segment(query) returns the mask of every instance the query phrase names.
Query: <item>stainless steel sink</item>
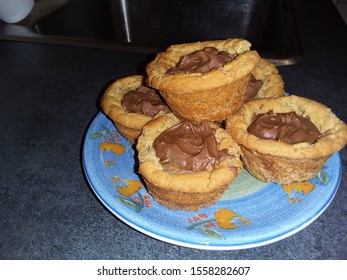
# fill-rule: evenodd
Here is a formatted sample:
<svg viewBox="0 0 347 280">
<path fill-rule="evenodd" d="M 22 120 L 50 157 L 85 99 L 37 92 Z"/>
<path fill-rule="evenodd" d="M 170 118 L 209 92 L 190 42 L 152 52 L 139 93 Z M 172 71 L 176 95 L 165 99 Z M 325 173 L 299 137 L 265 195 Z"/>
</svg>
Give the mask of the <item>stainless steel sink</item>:
<svg viewBox="0 0 347 280">
<path fill-rule="evenodd" d="M 63 44 L 141 52 L 155 53 L 163 50 L 171 44 L 205 40 L 222 39 L 234 37 L 247 38 L 252 44 L 252 48 L 258 51 L 261 56 L 270 60 L 277 65 L 286 65 L 296 63 L 302 59 L 303 55 L 301 50 L 292 10 L 290 4 L 290 0 L 78 0 L 70 1 L 64 0 L 56 1 L 43 0 L 37 1 L 31 16 L 22 22 L 15 25 L 1 24 L 0 29 L 0 39 L 25 40 L 46 43 Z"/>
</svg>

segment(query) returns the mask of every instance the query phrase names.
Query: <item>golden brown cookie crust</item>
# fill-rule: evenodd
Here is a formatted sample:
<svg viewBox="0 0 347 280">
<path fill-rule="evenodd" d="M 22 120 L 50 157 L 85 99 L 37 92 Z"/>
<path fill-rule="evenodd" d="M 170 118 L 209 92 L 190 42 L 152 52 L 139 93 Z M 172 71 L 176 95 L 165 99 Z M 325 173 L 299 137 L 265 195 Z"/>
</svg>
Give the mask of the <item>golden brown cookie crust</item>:
<svg viewBox="0 0 347 280">
<path fill-rule="evenodd" d="M 167 190 L 153 184 L 145 180 L 147 187 L 149 193 L 154 197 L 157 202 L 166 207 L 174 210 L 197 211 L 204 207 L 209 207 L 215 204 L 223 194 L 226 189 L 230 188 L 227 185 L 215 190 L 208 193 L 187 193 Z"/>
<path fill-rule="evenodd" d="M 203 91 L 193 92 L 186 95 L 182 95 L 170 94 L 162 91 L 161 94 L 172 111 L 179 117 L 193 122 L 212 121 L 223 121 L 226 117 L 231 115 L 237 111 L 242 105 L 244 101 L 244 96 L 249 80 L 249 74 L 236 82 L 221 87 Z"/>
<path fill-rule="evenodd" d="M 264 59 L 260 59 L 256 66 L 252 72 L 253 76 L 258 80 L 261 80 L 263 83 L 257 94 L 255 98 L 262 98 L 277 97 L 284 96 L 285 91 L 284 90 L 284 82 L 281 75 L 280 75 L 278 70 L 275 65 L 268 61 Z"/>
<path fill-rule="evenodd" d="M 183 44 L 171 45 L 165 52 L 159 53 L 153 61 L 147 65 L 146 71 L 148 76 L 148 84 L 153 87 L 169 93 L 183 94 L 189 92 L 208 90 L 212 88 L 217 88 L 235 82 L 251 72 L 260 59 L 259 55 L 256 51 L 250 50 L 251 45 L 248 41 L 241 39 L 230 39 L 224 40 L 207 41 Z M 234 60 L 217 69 L 212 70 L 206 73 L 179 73 L 172 75 L 166 75 L 167 70 L 176 66 L 180 59 L 184 56 L 199 50 L 201 50 L 206 47 L 214 47 L 220 51 L 225 51 L 232 55 L 238 55 Z"/>
<path fill-rule="evenodd" d="M 261 58 L 256 51 L 250 50 L 251 45 L 248 41 L 241 39 L 222 40 L 208 41 L 174 45 L 170 46 L 164 53 L 159 53 L 153 61 L 147 65 L 146 72 L 148 76 L 147 83 L 152 87 L 160 91 L 166 102 L 174 113 L 181 118 L 193 121 L 221 121 L 238 110 L 242 104 L 250 75 L 252 71 Z M 181 58 L 196 51 L 201 50 L 206 47 L 214 47 L 219 51 L 225 51 L 232 55 L 237 55 L 235 59 L 227 63 L 222 67 L 210 71 L 206 73 L 188 73 L 166 74 L 167 70 L 175 67 Z"/>
<path fill-rule="evenodd" d="M 130 91 L 135 90 L 139 87 L 144 84 L 145 78 L 141 75 L 134 75 L 121 78 L 116 80 L 109 85 L 101 99 L 100 103 L 102 110 L 113 122 L 121 134 L 130 141 L 134 143 L 137 138 L 141 132 L 143 126 L 150 121 L 153 117 L 142 114 L 136 113 L 129 113 L 124 110 L 121 104 L 121 102 L 125 94 Z"/>
<path fill-rule="evenodd" d="M 266 182 L 274 182 L 282 184 L 289 184 L 295 182 L 300 182 L 308 180 L 315 176 L 320 169 L 322 168 L 328 157 L 323 157 L 303 159 L 302 158 L 298 159 L 274 156 L 274 155 L 261 154 L 241 146 L 242 154 L 242 158 L 245 168 L 255 177 Z"/>
<path fill-rule="evenodd" d="M 137 143 L 138 156 L 140 165 L 139 171 L 146 181 L 149 192 L 153 194 L 157 200 L 166 206 L 175 209 L 181 209 L 190 210 L 199 208 L 210 205 L 215 202 L 211 197 L 219 198 L 229 186 L 231 181 L 242 171 L 242 163 L 239 157 L 240 153 L 240 148 L 225 130 L 216 126 L 216 137 L 219 149 L 227 148 L 232 158 L 222 161 L 217 168 L 211 171 L 186 172 L 178 173 L 165 171 L 160 163 L 153 147 L 153 143 L 156 137 L 162 132 L 180 122 L 180 121 L 174 114 L 170 113 L 153 120 L 145 125 Z M 198 206 L 194 201 L 194 198 L 199 200 Z M 172 201 L 168 200 L 169 196 Z M 166 201 L 165 205 L 162 201 Z M 173 194 L 176 194 L 177 199 Z"/>
<path fill-rule="evenodd" d="M 240 144 L 242 151 L 242 159 L 246 169 L 253 175 L 259 179 L 267 182 L 271 181 L 284 184 L 308 180 L 312 178 L 322 167 L 329 156 L 343 148 L 347 142 L 347 126 L 333 114 L 329 108 L 322 104 L 306 98 L 292 95 L 274 98 L 259 99 L 255 99 L 245 103 L 241 108 L 238 113 L 227 119 L 227 129 L 231 136 Z M 295 112 L 299 115 L 307 117 L 313 122 L 323 135 L 315 144 L 304 143 L 290 144 L 278 141 L 261 139 L 247 132 L 247 128 L 251 123 L 254 115 L 269 112 L 271 109 L 275 113 L 280 113 Z"/>
</svg>

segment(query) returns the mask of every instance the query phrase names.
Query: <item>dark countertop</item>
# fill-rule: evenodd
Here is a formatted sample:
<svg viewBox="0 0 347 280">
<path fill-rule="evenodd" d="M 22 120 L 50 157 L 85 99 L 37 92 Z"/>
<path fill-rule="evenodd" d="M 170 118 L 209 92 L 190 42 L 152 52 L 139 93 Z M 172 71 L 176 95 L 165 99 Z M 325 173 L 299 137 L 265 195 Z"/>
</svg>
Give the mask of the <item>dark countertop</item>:
<svg viewBox="0 0 347 280">
<path fill-rule="evenodd" d="M 108 83 L 118 77 L 143 73 L 145 64 L 153 57 L 144 54 L 120 52 L 110 50 L 0 41 L 0 66 L 1 70 L 0 87 L 1 102 L 0 109 L 0 165 L 1 206 L 0 259 L 347 259 L 347 148 L 341 151 L 343 170 L 340 186 L 335 198 L 323 214 L 303 230 L 285 239 L 269 245 L 250 249 L 227 251 L 212 251 L 187 248 L 169 244 L 149 237 L 131 228 L 112 215 L 94 196 L 84 176 L 81 161 L 81 145 L 88 125 L 99 110 L 99 98 Z M 346 110 L 347 104 L 346 79 L 347 67 L 347 33 L 346 26 L 330 0 L 312 1 L 295 0 L 294 4 L 301 41 L 305 56 L 303 61 L 298 64 L 279 68 L 284 79 L 286 92 L 311 98 L 327 105 L 342 121 L 347 122 Z"/>
</svg>

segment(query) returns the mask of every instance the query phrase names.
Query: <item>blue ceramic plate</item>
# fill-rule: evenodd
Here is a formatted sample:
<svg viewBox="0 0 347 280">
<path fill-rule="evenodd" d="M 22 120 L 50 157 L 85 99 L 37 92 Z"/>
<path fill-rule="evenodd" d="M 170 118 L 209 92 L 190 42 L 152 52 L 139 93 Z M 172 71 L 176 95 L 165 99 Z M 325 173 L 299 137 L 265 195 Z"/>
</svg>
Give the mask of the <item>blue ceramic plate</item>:
<svg viewBox="0 0 347 280">
<path fill-rule="evenodd" d="M 84 139 L 83 152 L 83 162 L 86 175 L 93 190 L 102 203 L 118 218 L 135 229 L 151 237 L 170 243 L 193 248 L 223 250 L 229 250 L 255 247 L 275 242 L 291 235 L 303 229 L 315 220 L 328 206 L 337 191 L 341 174 L 341 160 L 338 153 L 332 155 L 317 176 L 311 180 L 301 184 L 285 186 L 272 183 L 264 183 L 256 179 L 244 170 L 232 183 L 231 187 L 215 205 L 209 208 L 204 208 L 196 212 L 176 211 L 165 208 L 156 202 L 147 192 L 137 171 L 137 167 L 133 145 L 121 136 L 111 121 L 103 113 L 98 113 L 92 122 Z"/>
</svg>

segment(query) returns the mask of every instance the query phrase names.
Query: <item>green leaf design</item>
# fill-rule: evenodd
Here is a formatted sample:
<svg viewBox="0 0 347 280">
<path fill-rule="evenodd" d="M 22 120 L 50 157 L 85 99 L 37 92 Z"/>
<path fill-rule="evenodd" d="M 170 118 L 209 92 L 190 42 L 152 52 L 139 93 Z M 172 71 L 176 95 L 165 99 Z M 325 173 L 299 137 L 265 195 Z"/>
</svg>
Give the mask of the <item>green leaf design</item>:
<svg viewBox="0 0 347 280">
<path fill-rule="evenodd" d="M 144 206 L 144 200 L 142 195 L 140 194 L 142 193 L 137 192 L 137 194 L 140 200 L 140 204 L 137 204 L 136 207 L 135 211 L 137 212 L 141 211 Z"/>
<path fill-rule="evenodd" d="M 136 203 L 132 200 L 124 197 L 118 196 L 116 197 L 118 201 L 119 201 L 123 204 L 127 206 L 130 206 L 135 208 L 136 209 L 138 207 Z"/>
<path fill-rule="evenodd" d="M 89 139 L 94 139 L 101 138 L 108 132 L 105 130 L 101 131 L 97 131 L 93 133 L 89 136 Z"/>
<path fill-rule="evenodd" d="M 102 125 L 102 127 L 105 131 L 105 135 L 107 132 L 108 134 L 112 140 L 113 143 L 116 143 L 117 142 L 110 130 L 104 125 Z"/>
<path fill-rule="evenodd" d="M 221 239 L 221 240 L 225 239 L 220 233 L 210 228 L 203 227 L 197 226 L 196 228 L 204 234 L 209 237 L 215 239 Z"/>
<path fill-rule="evenodd" d="M 139 204 L 134 202 L 133 200 L 122 196 L 117 196 L 116 199 L 124 205 L 129 206 L 135 208 L 135 212 L 138 212 L 142 210 L 144 206 L 144 200 L 141 194 L 139 192 L 137 193 L 140 200 L 140 202 Z"/>
<path fill-rule="evenodd" d="M 327 184 L 328 180 L 329 182 L 329 177 L 327 173 L 325 171 L 321 170 L 320 171 L 316 176 L 317 180 L 324 184 Z"/>
<path fill-rule="evenodd" d="M 192 224 L 187 227 L 187 230 L 191 230 L 196 227 L 202 224 L 205 224 L 212 221 L 215 221 L 215 219 L 206 219 L 199 221 Z"/>
</svg>

